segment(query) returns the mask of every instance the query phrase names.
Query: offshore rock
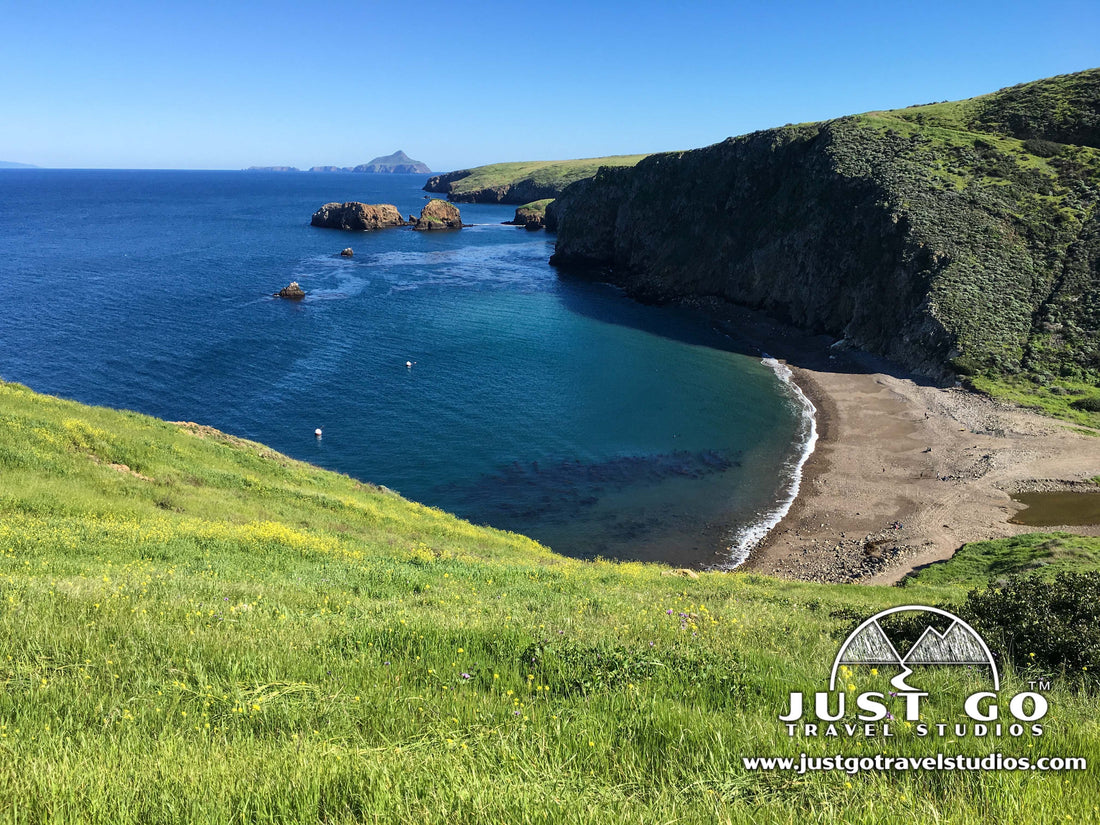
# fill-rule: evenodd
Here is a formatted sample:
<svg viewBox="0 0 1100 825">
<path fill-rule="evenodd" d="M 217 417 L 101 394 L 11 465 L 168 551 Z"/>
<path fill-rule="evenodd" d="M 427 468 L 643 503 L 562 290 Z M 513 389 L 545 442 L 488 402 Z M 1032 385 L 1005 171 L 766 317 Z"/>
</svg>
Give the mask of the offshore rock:
<svg viewBox="0 0 1100 825">
<path fill-rule="evenodd" d="M 513 220 L 509 222 L 511 225 L 522 226 L 531 231 L 543 228 L 546 224 L 547 208 L 553 201 L 549 199 L 543 199 L 517 207 Z"/>
<path fill-rule="evenodd" d="M 295 300 L 299 300 L 305 297 L 306 294 L 297 282 L 291 282 L 289 285 L 283 288 L 278 292 L 274 294 L 277 297 Z"/>
<path fill-rule="evenodd" d="M 390 227 L 407 225 L 396 208 L 390 204 L 366 204 L 358 202 L 347 202 L 343 203 L 327 203 L 312 215 L 311 226 L 340 229 L 348 231 L 364 231 Z"/>
<path fill-rule="evenodd" d="M 352 257 L 354 253 L 352 248 L 349 247 L 342 250 L 340 254 L 343 257 Z"/>
<path fill-rule="evenodd" d="M 415 222 L 413 228 L 420 231 L 435 230 L 458 229 L 462 227 L 462 222 L 459 210 L 451 204 L 445 201 L 437 199 L 432 199 L 424 206 L 419 217 Z"/>
</svg>

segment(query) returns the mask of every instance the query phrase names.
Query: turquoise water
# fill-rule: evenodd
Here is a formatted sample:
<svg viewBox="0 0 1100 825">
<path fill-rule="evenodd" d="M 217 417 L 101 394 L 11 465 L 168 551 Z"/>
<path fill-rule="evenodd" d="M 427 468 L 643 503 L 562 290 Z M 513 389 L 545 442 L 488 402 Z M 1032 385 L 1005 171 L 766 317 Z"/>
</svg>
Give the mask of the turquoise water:
<svg viewBox="0 0 1100 825">
<path fill-rule="evenodd" d="M 350 234 L 308 226 L 311 213 L 326 201 L 390 202 L 407 215 L 424 205 L 421 176 L 322 174 L 13 170 L 0 173 L 0 271 L 7 300 L 0 332 L 0 375 L 43 392 L 210 425 L 486 524 L 526 533 L 569 555 L 663 560 L 682 565 L 721 564 L 738 535 L 775 509 L 786 493 L 803 423 L 802 407 L 759 357 L 742 354 L 704 321 L 684 311 L 641 306 L 607 286 L 561 277 L 548 264 L 553 237 L 502 225 L 512 207 L 463 205 L 463 218 L 476 225 L 451 233 L 417 233 L 403 228 Z M 300 304 L 270 297 L 293 279 L 309 294 Z M 349 245 L 355 257 L 338 256 Z"/>
</svg>

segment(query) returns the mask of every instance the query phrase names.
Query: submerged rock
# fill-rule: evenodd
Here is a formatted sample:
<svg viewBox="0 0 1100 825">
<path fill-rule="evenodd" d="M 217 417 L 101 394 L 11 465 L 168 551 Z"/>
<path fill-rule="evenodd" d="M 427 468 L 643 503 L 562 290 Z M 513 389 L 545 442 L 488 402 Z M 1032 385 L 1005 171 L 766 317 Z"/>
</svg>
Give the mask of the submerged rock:
<svg viewBox="0 0 1100 825">
<path fill-rule="evenodd" d="M 312 215 L 311 226 L 340 229 L 348 231 L 364 231 L 390 227 L 407 225 L 397 208 L 390 204 L 366 204 L 358 202 L 347 202 L 343 203 L 327 203 Z"/>
<path fill-rule="evenodd" d="M 419 217 L 415 222 L 413 228 L 417 230 L 429 230 L 458 229 L 462 227 L 461 215 L 459 211 L 454 205 L 439 199 L 432 199 L 424 206 Z"/>
<path fill-rule="evenodd" d="M 352 257 L 354 253 L 351 247 L 342 250 L 340 255 L 344 257 Z"/>
<path fill-rule="evenodd" d="M 283 288 L 278 292 L 273 295 L 277 297 L 295 300 L 299 300 L 305 297 L 306 294 L 297 282 L 291 282 L 289 285 Z"/>
</svg>

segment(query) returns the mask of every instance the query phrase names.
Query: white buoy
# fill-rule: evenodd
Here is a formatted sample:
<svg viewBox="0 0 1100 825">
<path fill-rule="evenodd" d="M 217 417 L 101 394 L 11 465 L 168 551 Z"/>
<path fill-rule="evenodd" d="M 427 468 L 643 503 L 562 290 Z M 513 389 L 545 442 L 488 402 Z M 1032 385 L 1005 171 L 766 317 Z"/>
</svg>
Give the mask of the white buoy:
<svg viewBox="0 0 1100 825">
<path fill-rule="evenodd" d="M 322 436 L 322 429 L 320 428 L 316 428 L 315 431 L 315 435 L 319 440 Z"/>
<path fill-rule="evenodd" d="M 406 361 L 406 367 L 410 369 L 413 365 L 413 362 L 409 361 Z"/>
</svg>

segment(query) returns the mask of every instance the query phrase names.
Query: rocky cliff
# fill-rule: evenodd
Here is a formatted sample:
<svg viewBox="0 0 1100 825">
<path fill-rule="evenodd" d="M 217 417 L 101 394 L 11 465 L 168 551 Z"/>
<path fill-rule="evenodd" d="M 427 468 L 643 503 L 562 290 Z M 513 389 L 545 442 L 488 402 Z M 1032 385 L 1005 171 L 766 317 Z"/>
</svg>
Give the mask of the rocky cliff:
<svg viewBox="0 0 1100 825">
<path fill-rule="evenodd" d="M 356 202 L 327 203 L 313 214 L 311 221 L 312 226 L 353 231 L 362 231 L 407 225 L 397 208 L 390 204 L 367 204 Z"/>
<path fill-rule="evenodd" d="M 967 101 L 928 105 L 759 132 L 698 150 L 650 156 L 632 168 L 602 169 L 594 178 L 571 185 L 548 209 L 547 222 L 558 231 L 554 264 L 591 269 L 643 299 L 658 301 L 708 295 L 763 309 L 810 330 L 826 332 L 935 377 L 955 374 L 1025 375 L 1038 383 L 1055 374 L 1095 384 L 1100 378 L 1100 126 L 1100 69 L 1023 85 Z"/>
</svg>

